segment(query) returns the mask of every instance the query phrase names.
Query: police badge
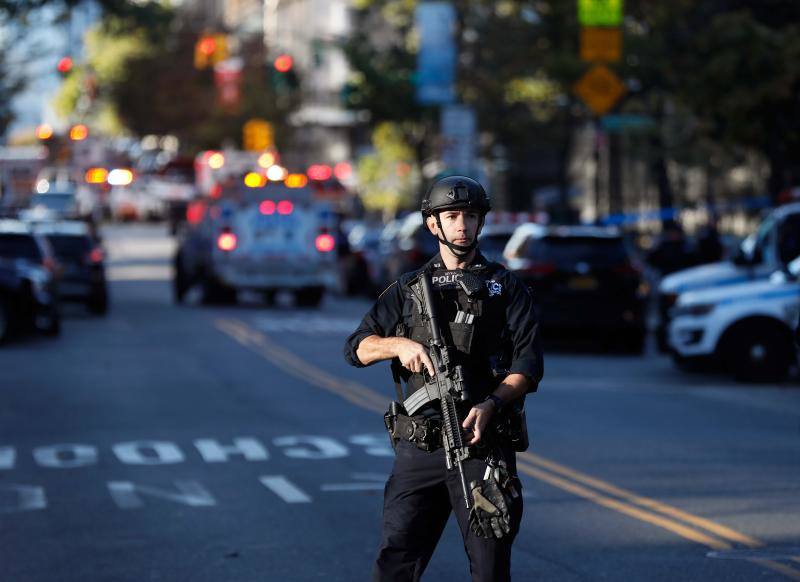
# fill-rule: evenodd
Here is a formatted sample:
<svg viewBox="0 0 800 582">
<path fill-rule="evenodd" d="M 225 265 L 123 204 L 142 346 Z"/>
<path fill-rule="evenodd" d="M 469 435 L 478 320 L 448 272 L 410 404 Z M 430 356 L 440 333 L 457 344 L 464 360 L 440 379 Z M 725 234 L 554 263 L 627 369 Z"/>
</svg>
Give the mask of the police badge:
<svg viewBox="0 0 800 582">
<path fill-rule="evenodd" d="M 502 294 L 502 285 L 500 282 L 492 280 L 486 280 L 486 284 L 490 297 L 497 296 Z"/>
</svg>

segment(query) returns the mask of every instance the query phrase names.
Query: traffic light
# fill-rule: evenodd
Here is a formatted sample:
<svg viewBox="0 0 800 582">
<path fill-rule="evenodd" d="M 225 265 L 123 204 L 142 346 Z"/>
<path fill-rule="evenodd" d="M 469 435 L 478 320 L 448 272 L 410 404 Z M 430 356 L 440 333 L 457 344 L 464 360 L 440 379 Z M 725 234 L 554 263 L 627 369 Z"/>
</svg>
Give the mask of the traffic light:
<svg viewBox="0 0 800 582">
<path fill-rule="evenodd" d="M 58 72 L 63 76 L 68 75 L 72 71 L 74 64 L 73 59 L 68 56 L 63 56 L 58 62 L 56 67 Z"/>
<path fill-rule="evenodd" d="M 299 85 L 299 81 L 294 69 L 294 62 L 292 57 L 287 54 L 281 54 L 273 60 L 272 75 L 272 83 L 277 92 L 289 92 L 297 89 Z"/>
<path fill-rule="evenodd" d="M 290 71 L 293 67 L 293 60 L 291 56 L 287 54 L 282 54 L 277 57 L 273 63 L 276 71 L 280 73 L 286 73 Z"/>
<path fill-rule="evenodd" d="M 200 36 L 195 45 L 194 60 L 195 69 L 201 70 L 212 66 L 228 58 L 229 53 L 228 48 L 227 38 L 224 34 L 208 33 Z"/>
<path fill-rule="evenodd" d="M 75 141 L 82 141 L 86 139 L 89 135 L 89 131 L 87 126 L 83 124 L 76 124 L 70 128 L 69 135 L 70 140 Z"/>
</svg>

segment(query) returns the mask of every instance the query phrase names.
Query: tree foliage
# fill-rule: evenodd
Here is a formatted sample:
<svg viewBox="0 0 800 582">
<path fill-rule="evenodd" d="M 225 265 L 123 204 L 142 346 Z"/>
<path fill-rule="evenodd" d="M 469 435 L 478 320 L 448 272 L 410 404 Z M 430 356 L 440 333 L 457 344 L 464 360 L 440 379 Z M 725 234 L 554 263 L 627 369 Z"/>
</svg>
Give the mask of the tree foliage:
<svg viewBox="0 0 800 582">
<path fill-rule="evenodd" d="M 735 159 L 751 150 L 762 155 L 772 166 L 770 190 L 774 195 L 786 182 L 787 171 L 792 169 L 792 154 L 800 145 L 800 4 L 792 0 L 725 0 L 693 1 L 625 0 L 623 61 L 612 66 L 626 83 L 628 92 L 618 109 L 654 117 L 656 124 L 646 148 L 630 153 L 651 155 L 661 188 L 669 188 L 664 169 L 671 158 L 687 164 L 708 164 L 710 159 Z M 475 107 L 486 145 L 501 144 L 509 151 L 512 179 L 526 189 L 540 180 L 563 182 L 571 135 L 579 124 L 591 118 L 589 111 L 572 96 L 572 86 L 591 65 L 579 61 L 579 30 L 576 3 L 557 0 L 461 0 L 453 3 L 458 13 L 458 100 Z M 435 113 L 414 103 L 414 76 L 416 48 L 412 18 L 415 0 L 361 0 L 355 3 L 362 23 L 367 23 L 346 51 L 356 72 L 349 105 L 371 111 L 374 120 L 428 124 L 419 148 L 435 152 Z M 560 169 L 540 177 L 532 172 L 548 155 Z"/>
</svg>

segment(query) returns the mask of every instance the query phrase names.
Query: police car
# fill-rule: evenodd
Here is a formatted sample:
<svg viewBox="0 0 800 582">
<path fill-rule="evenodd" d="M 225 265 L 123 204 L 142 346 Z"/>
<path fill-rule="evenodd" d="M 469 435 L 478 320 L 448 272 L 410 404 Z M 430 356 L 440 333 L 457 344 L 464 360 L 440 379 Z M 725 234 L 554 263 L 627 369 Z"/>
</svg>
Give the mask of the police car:
<svg viewBox="0 0 800 582">
<path fill-rule="evenodd" d="M 261 292 L 267 302 L 271 302 L 279 290 L 293 293 L 297 305 L 314 307 L 320 303 L 327 289 L 336 288 L 338 284 L 335 230 L 335 216 L 329 203 L 315 199 L 311 190 L 300 181 L 291 179 L 290 175 L 285 182 L 269 182 L 259 187 L 237 187 L 198 210 L 194 205 L 190 210 L 196 214 L 180 238 L 174 264 L 174 294 L 176 301 L 181 302 L 189 289 L 199 283 L 203 301 L 207 303 L 236 301 L 237 292 L 243 290 Z"/>
<path fill-rule="evenodd" d="M 800 253 L 800 203 L 793 203 L 776 208 L 766 216 L 755 233 L 744 240 L 733 259 L 694 267 L 677 272 L 663 278 L 658 287 L 658 308 L 659 322 L 657 328 L 657 336 L 659 349 L 666 350 L 666 333 L 669 325 L 670 311 L 682 293 L 699 289 L 727 285 L 735 285 L 751 281 L 764 280 L 777 270 L 783 268 Z"/>
<path fill-rule="evenodd" d="M 694 361 L 708 361 L 722 366 L 740 379 L 757 381 L 780 380 L 786 376 L 791 365 L 797 361 L 794 345 L 794 331 L 797 327 L 800 310 L 800 259 L 796 259 L 784 270 L 777 271 L 768 279 L 687 292 L 681 295 L 672 311 L 668 337 L 669 346 L 677 362 Z"/>
</svg>

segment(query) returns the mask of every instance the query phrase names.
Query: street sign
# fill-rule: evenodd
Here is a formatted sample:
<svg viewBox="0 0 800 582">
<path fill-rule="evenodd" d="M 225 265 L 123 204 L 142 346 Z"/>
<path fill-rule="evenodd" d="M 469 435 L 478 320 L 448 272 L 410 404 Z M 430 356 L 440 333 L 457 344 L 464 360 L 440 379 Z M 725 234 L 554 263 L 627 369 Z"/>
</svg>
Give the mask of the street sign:
<svg viewBox="0 0 800 582">
<path fill-rule="evenodd" d="M 419 49 L 417 55 L 417 68 L 415 78 L 417 102 L 423 105 L 443 105 L 452 103 L 455 99 L 455 73 L 457 61 L 457 52 L 455 38 L 457 14 L 452 2 L 444 1 L 419 2 L 415 10 L 415 25 L 419 35 Z"/>
<path fill-rule="evenodd" d="M 656 126 L 655 120 L 652 116 L 637 114 L 611 114 L 603 116 L 600 121 L 602 129 L 611 133 L 625 131 L 643 131 L 651 129 Z"/>
<path fill-rule="evenodd" d="M 622 22 L 623 6 L 623 0 L 578 0 L 578 18 L 580 26 L 602 26 L 611 27 L 620 26 Z"/>
<path fill-rule="evenodd" d="M 580 56 L 583 61 L 594 62 L 617 62 L 621 59 L 622 45 L 622 37 L 620 28 L 581 27 L 580 40 Z"/>
<path fill-rule="evenodd" d="M 588 71 L 581 78 L 573 87 L 575 94 L 582 99 L 595 115 L 600 116 L 611 110 L 625 92 L 625 86 L 613 71 L 602 65 L 595 65 Z"/>
<path fill-rule="evenodd" d="M 262 151 L 270 148 L 274 146 L 274 134 L 272 124 L 262 119 L 255 118 L 247 121 L 243 127 L 243 145 L 245 150 L 250 151 Z"/>
<path fill-rule="evenodd" d="M 472 175 L 476 169 L 477 133 L 477 120 L 475 111 L 470 107 L 459 105 L 446 105 L 441 108 L 440 123 L 442 139 L 442 159 L 448 171 L 453 171 L 467 175 Z"/>
</svg>

